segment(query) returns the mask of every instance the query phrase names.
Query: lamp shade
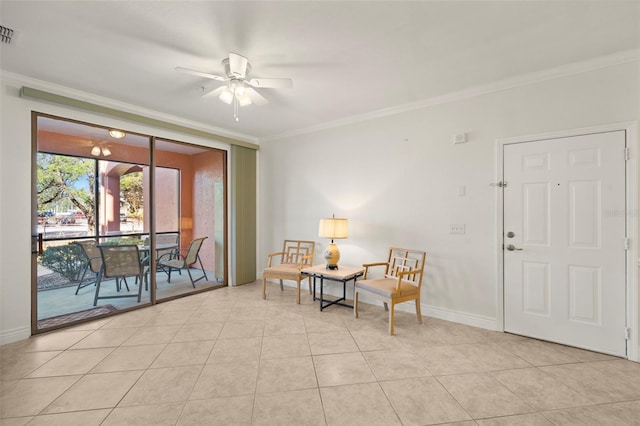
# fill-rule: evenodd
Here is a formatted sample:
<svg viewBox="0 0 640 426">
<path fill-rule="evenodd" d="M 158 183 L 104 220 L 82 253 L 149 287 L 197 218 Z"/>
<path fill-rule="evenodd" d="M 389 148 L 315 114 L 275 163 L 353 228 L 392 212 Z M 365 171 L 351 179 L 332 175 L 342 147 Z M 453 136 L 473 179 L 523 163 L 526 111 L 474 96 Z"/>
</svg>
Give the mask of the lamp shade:
<svg viewBox="0 0 640 426">
<path fill-rule="evenodd" d="M 323 238 L 336 239 L 343 239 L 348 238 L 348 226 L 347 219 L 333 217 L 335 218 L 329 218 L 321 219 L 319 225 L 319 236 Z"/>
</svg>

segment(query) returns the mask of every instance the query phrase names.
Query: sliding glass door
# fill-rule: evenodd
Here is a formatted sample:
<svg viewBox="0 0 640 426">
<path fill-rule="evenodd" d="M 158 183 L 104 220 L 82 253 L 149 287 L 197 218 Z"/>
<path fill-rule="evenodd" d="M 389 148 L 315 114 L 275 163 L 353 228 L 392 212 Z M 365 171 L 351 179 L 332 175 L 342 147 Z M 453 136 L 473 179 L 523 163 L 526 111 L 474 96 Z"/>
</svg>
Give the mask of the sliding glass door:
<svg viewBox="0 0 640 426">
<path fill-rule="evenodd" d="M 35 134 L 33 199 L 34 275 L 32 291 L 33 333 L 39 332 L 181 296 L 226 285 L 225 258 L 225 151 L 170 141 L 156 140 L 153 136 L 134 134 L 34 113 Z M 138 253 L 134 266 L 139 274 L 123 267 L 123 258 L 104 257 L 105 246 L 129 246 Z"/>
</svg>

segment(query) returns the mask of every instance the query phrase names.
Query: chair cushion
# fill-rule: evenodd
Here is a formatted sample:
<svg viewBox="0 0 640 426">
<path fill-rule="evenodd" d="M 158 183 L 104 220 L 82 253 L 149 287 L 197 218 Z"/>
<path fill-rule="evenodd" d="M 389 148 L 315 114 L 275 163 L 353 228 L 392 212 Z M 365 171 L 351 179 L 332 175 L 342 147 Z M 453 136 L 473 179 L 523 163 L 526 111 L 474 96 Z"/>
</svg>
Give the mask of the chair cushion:
<svg viewBox="0 0 640 426">
<path fill-rule="evenodd" d="M 418 288 L 411 284 L 405 282 L 401 282 L 399 294 L 396 290 L 397 278 L 380 278 L 378 279 L 372 279 L 357 281 L 355 285 L 357 288 L 377 294 L 388 298 L 392 298 L 402 296 L 407 296 L 418 293 Z"/>
<path fill-rule="evenodd" d="M 280 264 L 278 265 L 272 266 L 265 269 L 263 274 L 270 275 L 268 274 L 287 275 L 296 276 L 301 275 L 300 270 L 297 264 Z"/>
</svg>

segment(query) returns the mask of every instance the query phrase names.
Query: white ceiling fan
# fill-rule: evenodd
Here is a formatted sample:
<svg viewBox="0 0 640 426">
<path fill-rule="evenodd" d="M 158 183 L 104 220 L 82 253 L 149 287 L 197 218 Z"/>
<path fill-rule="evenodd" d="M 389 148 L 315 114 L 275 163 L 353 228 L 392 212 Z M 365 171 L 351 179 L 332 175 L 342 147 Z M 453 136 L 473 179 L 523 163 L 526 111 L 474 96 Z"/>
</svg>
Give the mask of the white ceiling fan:
<svg viewBox="0 0 640 426">
<path fill-rule="evenodd" d="M 226 77 L 181 67 L 175 67 L 176 71 L 227 83 L 204 94 L 203 96 L 219 96 L 220 100 L 228 104 L 234 103 L 234 119 L 239 122 L 238 111 L 238 107 L 252 104 L 261 105 L 268 103 L 268 100 L 255 90 L 255 88 L 291 88 L 293 85 L 291 78 L 249 78 L 249 74 L 251 70 L 251 66 L 247 58 L 236 53 L 230 52 L 229 57 L 221 61 L 225 68 Z"/>
</svg>

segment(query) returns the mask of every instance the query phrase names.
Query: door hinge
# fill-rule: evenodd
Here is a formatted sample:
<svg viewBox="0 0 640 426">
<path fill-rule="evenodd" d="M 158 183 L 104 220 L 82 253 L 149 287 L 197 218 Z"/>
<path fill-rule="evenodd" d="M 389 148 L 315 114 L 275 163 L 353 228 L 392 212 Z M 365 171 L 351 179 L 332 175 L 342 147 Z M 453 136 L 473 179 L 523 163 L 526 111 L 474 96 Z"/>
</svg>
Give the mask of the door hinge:
<svg viewBox="0 0 640 426">
<path fill-rule="evenodd" d="M 501 181 L 496 183 L 491 183 L 490 186 L 493 186 L 502 188 L 507 187 L 507 182 L 505 181 Z"/>
<path fill-rule="evenodd" d="M 629 147 L 625 147 L 624 152 L 625 160 L 630 160 L 630 149 Z"/>
<path fill-rule="evenodd" d="M 629 327 L 625 327 L 625 339 L 628 340 L 631 338 L 631 328 Z"/>
<path fill-rule="evenodd" d="M 626 250 L 630 250 L 631 246 L 631 238 L 624 238 L 623 241 L 624 249 Z"/>
</svg>

